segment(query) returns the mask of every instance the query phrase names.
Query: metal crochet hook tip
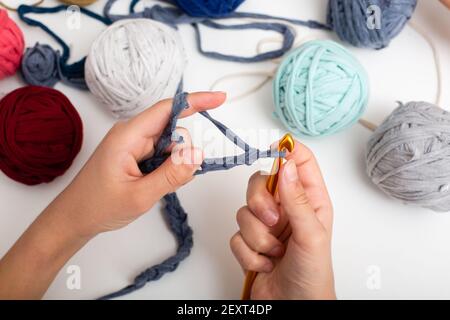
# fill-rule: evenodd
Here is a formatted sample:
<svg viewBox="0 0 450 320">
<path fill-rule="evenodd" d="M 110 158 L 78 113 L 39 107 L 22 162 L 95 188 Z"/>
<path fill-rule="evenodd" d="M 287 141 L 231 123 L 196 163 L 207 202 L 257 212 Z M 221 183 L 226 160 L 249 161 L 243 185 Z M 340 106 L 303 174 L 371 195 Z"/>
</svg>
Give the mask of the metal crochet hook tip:
<svg viewBox="0 0 450 320">
<path fill-rule="evenodd" d="M 271 173 L 267 181 L 266 186 L 267 190 L 273 195 L 275 195 L 277 189 L 278 181 L 278 173 L 281 166 L 283 162 L 283 158 L 278 157 L 274 161 L 271 171 Z M 287 151 L 292 152 L 294 148 L 294 140 L 291 134 L 287 133 L 289 134 L 284 135 L 282 139 L 279 141 L 278 148 L 279 152 Z"/>
<path fill-rule="evenodd" d="M 270 175 L 267 180 L 266 185 L 267 190 L 274 196 L 277 190 L 279 174 L 279 170 L 283 164 L 283 160 L 280 156 L 274 160 Z M 257 276 L 257 272 L 252 271 L 248 271 L 246 275 L 242 296 L 242 300 L 249 300 L 253 283 Z M 278 152 L 281 152 L 285 151 L 292 152 L 295 146 L 295 142 L 291 134 L 287 133 L 279 142 L 278 147 Z"/>
</svg>

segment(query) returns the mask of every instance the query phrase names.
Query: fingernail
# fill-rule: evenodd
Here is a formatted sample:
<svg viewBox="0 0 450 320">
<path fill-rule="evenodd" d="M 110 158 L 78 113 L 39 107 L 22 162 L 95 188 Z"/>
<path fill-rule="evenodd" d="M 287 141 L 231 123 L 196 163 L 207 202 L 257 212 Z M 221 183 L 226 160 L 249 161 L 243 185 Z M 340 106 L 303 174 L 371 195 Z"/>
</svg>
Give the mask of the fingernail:
<svg viewBox="0 0 450 320">
<path fill-rule="evenodd" d="M 282 247 L 281 246 L 277 246 L 275 247 L 268 252 L 268 255 L 271 256 L 276 257 L 280 257 L 283 253 L 284 251 Z"/>
<path fill-rule="evenodd" d="M 288 161 L 287 161 L 284 167 L 284 178 L 285 178 L 287 182 L 294 182 L 298 181 L 298 175 L 296 166 L 294 160 L 290 160 Z"/>
<path fill-rule="evenodd" d="M 279 216 L 278 212 L 269 209 L 264 212 L 264 216 L 263 219 L 266 225 L 267 225 L 270 227 L 274 226 L 274 225 L 278 222 Z"/>
</svg>

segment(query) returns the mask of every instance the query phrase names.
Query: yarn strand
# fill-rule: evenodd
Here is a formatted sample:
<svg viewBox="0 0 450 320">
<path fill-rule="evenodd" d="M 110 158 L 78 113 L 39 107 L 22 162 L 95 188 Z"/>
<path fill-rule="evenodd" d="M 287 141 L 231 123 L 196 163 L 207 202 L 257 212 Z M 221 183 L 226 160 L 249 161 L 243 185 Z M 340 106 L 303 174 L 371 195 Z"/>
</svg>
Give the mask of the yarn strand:
<svg viewBox="0 0 450 320">
<path fill-rule="evenodd" d="M 108 0 L 103 11 L 105 16 L 112 21 L 128 18 L 149 18 L 170 25 L 175 28 L 179 25 L 184 24 L 191 24 L 195 30 L 197 46 L 200 53 L 207 57 L 220 60 L 244 63 L 249 63 L 270 60 L 281 56 L 291 49 L 294 42 L 295 37 L 289 25 L 276 22 L 260 22 L 267 19 L 283 21 L 316 29 L 329 29 L 326 25 L 315 21 L 305 21 L 271 16 L 262 14 L 246 13 L 231 13 L 224 16 L 216 17 L 219 19 L 244 19 L 260 20 L 254 22 L 232 25 L 222 24 L 214 21 L 210 18 L 200 17 L 192 17 L 187 15 L 177 8 L 165 7 L 157 4 L 151 7 L 147 7 L 141 12 L 135 12 L 135 7 L 140 0 L 133 0 L 131 1 L 128 15 L 112 15 L 110 12 L 112 5 L 118 0 Z M 219 30 L 245 30 L 252 29 L 272 31 L 281 35 L 283 39 L 281 48 L 247 57 L 225 54 L 213 51 L 207 51 L 203 49 L 202 40 L 199 25 Z"/>
<path fill-rule="evenodd" d="M 88 90 L 84 77 L 84 71 L 85 57 L 71 64 L 67 64 L 70 57 L 70 49 L 66 42 L 42 22 L 33 19 L 27 16 L 29 13 L 40 14 L 51 14 L 67 10 L 70 7 L 66 5 L 61 5 L 54 7 L 36 7 L 25 5 L 21 5 L 18 9 L 19 18 L 28 25 L 40 28 L 58 42 L 62 49 L 62 54 L 58 51 L 56 51 L 47 45 L 42 45 L 38 43 L 32 48 L 27 48 L 22 60 L 21 71 L 24 79 L 28 84 L 52 87 L 59 81 L 73 87 L 85 90 Z M 106 25 L 110 24 L 109 20 L 91 11 L 84 8 L 80 8 L 80 12 L 101 22 Z"/>
<path fill-rule="evenodd" d="M 164 196 L 165 204 L 165 217 L 171 230 L 177 239 L 178 248 L 175 254 L 161 263 L 151 267 L 142 272 L 135 278 L 133 283 L 116 292 L 104 296 L 99 299 L 110 299 L 119 297 L 135 291 L 145 286 L 146 283 L 160 279 L 164 274 L 175 271 L 180 263 L 189 255 L 193 244 L 193 233 L 188 224 L 187 216 L 179 201 L 175 192 Z M 245 151 L 242 155 L 219 158 L 204 159 L 200 170 L 196 171 L 196 175 L 204 174 L 208 172 L 223 170 L 227 170 L 242 165 L 250 165 L 259 159 L 266 158 L 284 157 L 285 153 L 271 150 L 261 151 L 252 147 L 244 141 L 223 124 L 209 115 L 206 111 L 200 113 L 208 120 L 224 135 L 237 146 Z M 183 140 L 174 135 L 177 122 L 179 116 L 184 109 L 189 108 L 187 100 L 187 93 L 177 93 L 173 100 L 171 115 L 170 119 L 155 147 L 155 153 L 153 157 L 139 163 L 139 168 L 143 174 L 148 174 L 160 166 L 171 155 L 164 152 L 170 144 L 174 141 L 179 143 Z"/>
</svg>

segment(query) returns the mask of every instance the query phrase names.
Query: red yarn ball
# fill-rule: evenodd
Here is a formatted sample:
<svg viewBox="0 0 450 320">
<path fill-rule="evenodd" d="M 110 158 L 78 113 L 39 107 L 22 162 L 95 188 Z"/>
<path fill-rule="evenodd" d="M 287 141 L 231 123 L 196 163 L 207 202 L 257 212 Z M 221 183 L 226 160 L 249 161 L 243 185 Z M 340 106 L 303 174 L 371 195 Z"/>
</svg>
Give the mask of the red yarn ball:
<svg viewBox="0 0 450 320">
<path fill-rule="evenodd" d="M 66 96 L 55 89 L 35 86 L 28 86 L 12 91 L 0 101 L 0 169 L 8 176 L 14 180 L 29 185 L 34 185 L 44 182 L 50 182 L 56 177 L 62 175 L 70 166 L 81 148 L 83 133 L 82 122 L 76 110 Z"/>
<path fill-rule="evenodd" d="M 0 79 L 1 79 L 14 74 L 18 68 L 19 68 L 24 49 L 24 38 L 22 32 L 14 21 L 9 18 L 6 10 L 0 9 Z"/>
</svg>

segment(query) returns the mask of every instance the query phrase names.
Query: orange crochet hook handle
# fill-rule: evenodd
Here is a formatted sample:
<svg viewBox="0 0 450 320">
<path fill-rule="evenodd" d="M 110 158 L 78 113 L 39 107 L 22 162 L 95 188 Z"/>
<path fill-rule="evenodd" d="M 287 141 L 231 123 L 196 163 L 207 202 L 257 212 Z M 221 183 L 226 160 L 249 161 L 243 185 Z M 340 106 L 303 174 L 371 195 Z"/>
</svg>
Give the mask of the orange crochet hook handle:
<svg viewBox="0 0 450 320">
<path fill-rule="evenodd" d="M 275 195 L 277 191 L 278 180 L 279 176 L 279 170 L 283 163 L 283 159 L 279 157 L 280 158 L 276 158 L 273 164 L 270 176 L 268 178 L 266 185 L 267 190 L 273 195 Z M 252 287 L 258 273 L 253 271 L 248 271 L 245 280 L 242 295 L 242 300 L 250 300 L 251 291 Z M 278 150 L 279 152 L 286 151 L 292 152 L 294 148 L 295 144 L 294 140 L 291 134 L 288 133 L 279 141 Z"/>
</svg>

